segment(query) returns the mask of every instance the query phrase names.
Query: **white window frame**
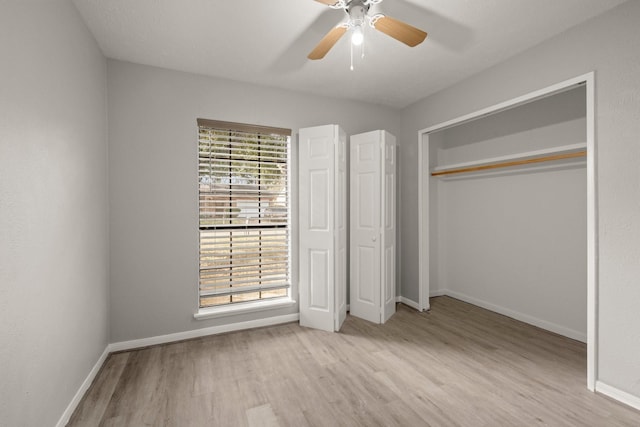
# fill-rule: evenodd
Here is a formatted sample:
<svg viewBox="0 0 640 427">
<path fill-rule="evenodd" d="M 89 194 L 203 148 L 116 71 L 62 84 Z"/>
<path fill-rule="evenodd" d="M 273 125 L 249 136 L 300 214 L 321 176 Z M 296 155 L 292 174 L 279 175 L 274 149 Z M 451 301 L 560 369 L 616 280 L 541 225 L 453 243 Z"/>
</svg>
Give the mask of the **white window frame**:
<svg viewBox="0 0 640 427">
<path fill-rule="evenodd" d="M 249 313 L 292 307 L 297 303 L 293 296 L 297 294 L 297 260 L 293 257 L 295 253 L 296 239 L 294 234 L 297 230 L 297 224 L 294 218 L 295 197 L 294 196 L 295 184 L 292 180 L 294 165 L 292 137 L 290 129 L 269 127 L 239 123 L 217 121 L 197 118 L 198 130 L 202 126 L 214 129 L 256 133 L 277 133 L 288 136 L 289 140 L 287 158 L 287 190 L 289 198 L 288 203 L 288 222 L 287 226 L 289 231 L 288 252 L 288 272 L 290 283 L 286 296 L 261 300 L 256 300 L 206 307 L 201 307 L 200 294 L 200 227 L 198 226 L 198 279 L 196 297 L 196 304 L 197 310 L 193 318 L 200 320 Z M 199 205 L 199 190 L 197 190 L 198 198 Z M 198 204 L 198 213 L 200 209 Z M 200 220 L 198 215 L 198 224 Z"/>
</svg>

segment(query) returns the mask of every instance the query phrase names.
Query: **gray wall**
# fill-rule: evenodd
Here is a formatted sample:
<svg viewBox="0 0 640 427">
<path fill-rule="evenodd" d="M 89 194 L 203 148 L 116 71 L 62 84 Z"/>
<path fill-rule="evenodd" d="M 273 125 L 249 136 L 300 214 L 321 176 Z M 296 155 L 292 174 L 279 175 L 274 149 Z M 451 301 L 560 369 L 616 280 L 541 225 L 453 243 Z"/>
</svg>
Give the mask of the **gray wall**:
<svg viewBox="0 0 640 427">
<path fill-rule="evenodd" d="M 376 129 L 386 129 L 397 136 L 399 130 L 400 116 L 398 111 L 368 104 L 313 96 L 122 62 L 108 60 L 110 179 L 111 311 L 111 341 L 116 342 L 180 332 L 223 324 L 297 312 L 298 307 L 206 320 L 194 320 L 193 315 L 197 310 L 198 261 L 196 117 L 290 128 L 297 134 L 298 128 L 333 123 L 342 125 L 348 135 Z"/>
<path fill-rule="evenodd" d="M 640 397 L 640 324 L 637 313 L 640 306 L 640 261 L 640 147 L 638 137 L 640 130 L 640 34 L 637 24 L 640 20 L 640 2 L 630 1 L 599 17 L 595 18 L 467 80 L 423 100 L 403 110 L 401 139 L 402 181 L 402 294 L 416 300 L 418 292 L 417 183 L 417 131 L 427 127 L 590 71 L 596 71 L 596 123 L 599 259 L 599 309 L 598 376 L 603 382 Z"/>
<path fill-rule="evenodd" d="M 108 344 L 108 245 L 107 216 L 106 62 L 71 2 L 46 0 L 0 2 L 0 186 L 0 426 L 52 426 L 57 422 Z"/>
</svg>

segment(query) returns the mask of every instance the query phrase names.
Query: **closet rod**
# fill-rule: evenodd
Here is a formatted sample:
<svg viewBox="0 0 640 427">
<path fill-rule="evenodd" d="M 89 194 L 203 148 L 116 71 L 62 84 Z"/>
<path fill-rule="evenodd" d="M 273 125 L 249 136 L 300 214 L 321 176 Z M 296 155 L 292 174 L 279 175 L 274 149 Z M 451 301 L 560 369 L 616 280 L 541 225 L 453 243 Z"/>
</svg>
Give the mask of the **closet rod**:
<svg viewBox="0 0 640 427">
<path fill-rule="evenodd" d="M 468 167 L 437 171 L 431 173 L 432 176 L 437 176 L 469 172 L 480 171 L 530 164 L 581 157 L 586 156 L 587 152 L 584 150 L 578 152 L 559 154 L 542 157 L 527 159 L 501 162 L 484 165 Z"/>
</svg>

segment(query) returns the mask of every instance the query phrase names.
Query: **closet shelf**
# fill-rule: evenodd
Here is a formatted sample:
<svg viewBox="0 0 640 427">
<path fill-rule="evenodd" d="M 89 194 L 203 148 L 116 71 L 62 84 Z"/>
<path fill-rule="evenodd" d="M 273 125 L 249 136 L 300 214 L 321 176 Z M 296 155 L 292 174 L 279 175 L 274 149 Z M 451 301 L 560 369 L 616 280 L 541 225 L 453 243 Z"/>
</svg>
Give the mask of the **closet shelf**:
<svg viewBox="0 0 640 427">
<path fill-rule="evenodd" d="M 572 159 L 586 156 L 586 143 L 572 144 L 508 155 L 462 163 L 436 167 L 432 171 L 431 176 L 442 177 L 453 174 L 472 172 L 480 172 L 493 169 L 520 166 L 551 161 Z"/>
</svg>

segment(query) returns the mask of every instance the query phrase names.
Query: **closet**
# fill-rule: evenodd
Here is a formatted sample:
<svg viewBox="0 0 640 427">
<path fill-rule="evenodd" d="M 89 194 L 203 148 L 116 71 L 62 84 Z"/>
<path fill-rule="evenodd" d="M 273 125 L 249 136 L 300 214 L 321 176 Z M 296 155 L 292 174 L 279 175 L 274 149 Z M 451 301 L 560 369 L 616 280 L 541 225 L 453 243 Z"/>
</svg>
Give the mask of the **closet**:
<svg viewBox="0 0 640 427">
<path fill-rule="evenodd" d="M 351 136 L 350 141 L 350 314 L 377 323 L 384 323 L 395 313 L 396 293 L 396 193 L 397 149 L 396 138 L 385 130 L 378 130 Z"/>
<path fill-rule="evenodd" d="M 386 131 L 380 130 L 350 136 L 350 163 L 347 169 L 347 140 L 345 132 L 337 124 L 299 129 L 299 199 L 300 325 L 330 331 L 338 331 L 345 319 L 347 308 L 347 271 L 350 270 L 350 314 L 377 323 L 383 323 L 395 313 L 396 293 L 396 219 L 397 151 L 396 138 Z M 347 219 L 347 172 L 350 176 L 350 215 Z M 347 228 L 349 224 L 350 265 L 347 264 Z"/>
<path fill-rule="evenodd" d="M 338 331 L 346 318 L 347 295 L 347 169 L 346 134 L 337 124 L 299 129 L 299 211 L 300 325 L 330 331 Z"/>
<path fill-rule="evenodd" d="M 428 161 L 422 176 L 422 214 L 429 220 L 421 222 L 429 241 L 421 241 L 421 259 L 428 261 L 420 275 L 427 275 L 431 295 L 448 295 L 582 341 L 587 340 L 587 105 L 585 84 L 574 84 L 552 94 L 423 134 L 427 143 L 420 148 L 428 151 L 421 156 Z"/>
</svg>

